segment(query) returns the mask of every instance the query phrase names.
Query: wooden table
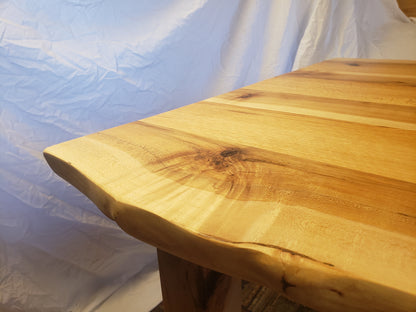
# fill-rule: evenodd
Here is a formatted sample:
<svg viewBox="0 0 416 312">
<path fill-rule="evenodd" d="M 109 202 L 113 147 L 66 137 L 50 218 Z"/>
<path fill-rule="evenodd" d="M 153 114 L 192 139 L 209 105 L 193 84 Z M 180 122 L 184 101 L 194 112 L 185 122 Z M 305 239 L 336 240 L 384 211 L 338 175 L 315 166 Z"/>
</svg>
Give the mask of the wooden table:
<svg viewBox="0 0 416 312">
<path fill-rule="evenodd" d="M 75 186 L 86 195 L 127 233 L 158 248 L 162 288 L 166 311 L 206 311 L 239 310 L 239 279 L 246 279 L 280 291 L 293 300 L 322 311 L 416 311 L 416 61 L 382 61 L 358 59 L 335 59 L 155 116 L 96 133 L 47 148 L 44 155 L 55 172 Z"/>
</svg>

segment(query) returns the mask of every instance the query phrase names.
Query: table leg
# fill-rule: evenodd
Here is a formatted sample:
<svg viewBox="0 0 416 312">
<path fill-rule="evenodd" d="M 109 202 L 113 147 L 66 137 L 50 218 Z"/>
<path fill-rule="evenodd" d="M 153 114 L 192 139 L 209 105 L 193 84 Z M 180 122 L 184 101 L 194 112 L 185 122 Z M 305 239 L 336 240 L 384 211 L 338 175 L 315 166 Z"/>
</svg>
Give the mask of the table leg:
<svg viewBox="0 0 416 312">
<path fill-rule="evenodd" d="M 182 259 L 160 250 L 158 250 L 158 257 L 164 309 L 168 312 L 241 312 L 241 280 L 200 266 Z"/>
</svg>

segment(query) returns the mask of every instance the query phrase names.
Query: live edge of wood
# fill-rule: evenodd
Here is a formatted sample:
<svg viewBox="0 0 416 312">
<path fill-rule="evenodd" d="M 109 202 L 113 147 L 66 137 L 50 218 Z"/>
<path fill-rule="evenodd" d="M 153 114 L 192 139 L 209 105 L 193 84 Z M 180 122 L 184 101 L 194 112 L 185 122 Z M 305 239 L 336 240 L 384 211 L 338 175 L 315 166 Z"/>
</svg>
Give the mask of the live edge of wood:
<svg viewBox="0 0 416 312">
<path fill-rule="evenodd" d="M 166 252 L 204 267 L 236 277 L 259 283 L 279 291 L 295 301 L 322 311 L 416 311 L 416 62 L 336 59 L 325 62 L 147 119 L 103 131 L 47 148 L 44 155 L 52 169 L 86 195 L 127 233 Z"/>
</svg>

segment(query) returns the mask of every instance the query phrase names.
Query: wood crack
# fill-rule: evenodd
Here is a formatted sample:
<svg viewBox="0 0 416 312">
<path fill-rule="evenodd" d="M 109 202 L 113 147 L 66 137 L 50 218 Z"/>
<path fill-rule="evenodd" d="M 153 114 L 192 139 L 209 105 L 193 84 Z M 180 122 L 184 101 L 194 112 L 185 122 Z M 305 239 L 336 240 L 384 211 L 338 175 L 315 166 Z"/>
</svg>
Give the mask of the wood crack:
<svg viewBox="0 0 416 312">
<path fill-rule="evenodd" d="M 281 279 L 282 289 L 285 294 L 287 292 L 287 288 L 291 287 L 295 287 L 297 286 L 293 284 L 289 282 L 288 282 L 285 276 L 284 274 Z"/>
<path fill-rule="evenodd" d="M 260 246 L 275 249 L 281 251 L 281 252 L 290 254 L 293 256 L 297 256 L 304 259 L 319 263 L 326 266 L 334 267 L 336 266 L 330 263 L 321 261 L 304 254 L 276 245 L 256 242 L 249 242 L 233 241 L 222 238 L 207 234 L 199 233 L 201 236 L 232 244 L 237 245 L 245 245 L 243 244 Z"/>
</svg>

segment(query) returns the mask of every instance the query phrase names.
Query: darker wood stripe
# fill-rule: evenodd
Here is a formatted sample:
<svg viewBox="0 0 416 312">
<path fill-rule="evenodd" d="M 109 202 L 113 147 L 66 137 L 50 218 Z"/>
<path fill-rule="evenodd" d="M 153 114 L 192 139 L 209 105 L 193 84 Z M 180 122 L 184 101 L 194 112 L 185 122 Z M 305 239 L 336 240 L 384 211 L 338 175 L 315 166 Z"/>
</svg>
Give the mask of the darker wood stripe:
<svg viewBox="0 0 416 312">
<path fill-rule="evenodd" d="M 280 92 L 260 91 L 244 88 L 217 97 L 229 100 L 240 101 L 244 102 L 247 99 L 242 96 L 246 93 L 252 94 L 249 101 L 251 102 L 277 106 L 282 105 L 293 107 L 310 109 L 320 111 L 326 111 L 336 113 L 389 120 L 402 122 L 413 123 L 416 118 L 416 107 L 406 106 L 394 104 L 383 104 L 371 102 L 348 100 L 308 95 L 301 95 L 290 93 Z M 245 113 L 257 114 L 256 111 L 260 108 L 252 109 L 245 107 Z M 203 103 L 217 103 L 209 100 Z M 242 111 L 233 110 L 240 113 Z"/>
<path fill-rule="evenodd" d="M 354 73 L 348 74 L 344 73 L 340 74 L 339 73 L 327 72 L 310 71 L 306 70 L 296 71 L 289 74 L 293 77 L 300 77 L 317 80 L 320 79 L 334 81 L 357 82 L 361 83 L 380 84 L 384 87 L 388 86 L 399 87 L 409 87 L 416 88 L 416 82 L 409 82 L 412 80 L 407 77 L 406 81 L 401 80 L 401 77 L 396 77 L 392 76 L 388 78 L 382 76 L 370 75 L 355 75 Z"/>
</svg>

